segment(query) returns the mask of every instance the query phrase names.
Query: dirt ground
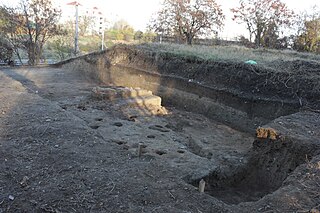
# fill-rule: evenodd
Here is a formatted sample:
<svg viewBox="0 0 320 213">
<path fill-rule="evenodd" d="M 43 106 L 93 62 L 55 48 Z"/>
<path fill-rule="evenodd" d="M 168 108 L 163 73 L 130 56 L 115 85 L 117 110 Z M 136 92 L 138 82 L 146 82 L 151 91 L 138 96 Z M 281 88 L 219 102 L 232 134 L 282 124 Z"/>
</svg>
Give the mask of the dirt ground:
<svg viewBox="0 0 320 213">
<path fill-rule="evenodd" d="M 185 212 L 308 212 L 320 210 L 320 115 L 314 112 L 301 112 L 294 115 L 280 118 L 271 123 L 271 127 L 279 129 L 287 137 L 275 141 L 255 139 L 254 135 L 238 131 L 218 122 L 206 118 L 205 116 L 176 109 L 172 106 L 165 106 L 169 114 L 153 116 L 144 108 L 120 108 L 116 105 L 107 101 L 94 99 L 91 95 L 91 91 L 98 83 L 86 79 L 78 73 L 56 68 L 44 67 L 26 68 L 0 68 L 0 212 L 147 212 Z M 198 193 L 197 184 L 202 177 L 208 184 L 205 193 Z M 138 157 L 138 148 L 140 142 L 144 147 L 142 156 Z"/>
</svg>

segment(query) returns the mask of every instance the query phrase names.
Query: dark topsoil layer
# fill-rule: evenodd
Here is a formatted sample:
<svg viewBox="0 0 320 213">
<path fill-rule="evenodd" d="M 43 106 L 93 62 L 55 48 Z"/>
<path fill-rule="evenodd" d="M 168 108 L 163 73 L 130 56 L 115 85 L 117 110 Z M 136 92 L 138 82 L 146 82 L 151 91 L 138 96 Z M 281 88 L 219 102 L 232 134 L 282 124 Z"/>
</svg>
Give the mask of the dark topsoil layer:
<svg viewBox="0 0 320 213">
<path fill-rule="evenodd" d="M 106 54 L 108 60 L 111 65 L 118 64 L 145 70 L 149 72 L 165 75 L 177 76 L 199 84 L 217 89 L 231 92 L 237 96 L 250 98 L 260 100 L 275 100 L 292 102 L 315 109 L 319 109 L 320 101 L 319 102 L 320 92 L 320 63 L 313 61 L 302 60 L 290 61 L 274 61 L 273 68 L 269 68 L 258 65 L 251 65 L 239 62 L 205 60 L 198 57 L 176 55 L 168 52 L 157 50 L 153 50 L 144 45 L 134 46 L 122 45 L 118 45 L 102 53 L 96 53 L 84 56 L 85 60 L 90 63 L 96 63 L 97 59 L 96 55 Z"/>
</svg>

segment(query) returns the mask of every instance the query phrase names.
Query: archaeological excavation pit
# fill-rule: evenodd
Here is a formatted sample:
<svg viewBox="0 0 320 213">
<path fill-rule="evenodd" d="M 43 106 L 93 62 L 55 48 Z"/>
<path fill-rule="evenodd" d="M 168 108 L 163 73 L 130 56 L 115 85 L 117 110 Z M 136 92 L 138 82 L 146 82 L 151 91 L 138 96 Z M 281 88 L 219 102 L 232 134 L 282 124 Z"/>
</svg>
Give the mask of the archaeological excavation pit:
<svg viewBox="0 0 320 213">
<path fill-rule="evenodd" d="M 313 151 L 317 149 L 307 144 L 297 142 L 294 138 L 282 136 L 276 133 L 270 134 L 269 132 L 262 134 L 262 138 L 258 137 L 253 141 L 253 145 L 248 151 L 245 156 L 238 159 L 246 162 L 237 165 L 221 164 L 216 167 L 205 176 L 195 179 L 185 178 L 185 182 L 197 187 L 201 179 L 205 180 L 206 184 L 205 189 L 206 193 L 228 204 L 239 204 L 245 202 L 254 202 L 259 200 L 265 196 L 272 193 L 282 187 L 283 183 L 290 174 L 300 165 L 310 160 L 314 154 Z M 163 108 L 161 105 L 161 98 L 153 95 L 151 91 L 143 90 L 139 88 L 133 88 L 110 86 L 102 86 L 93 88 L 92 95 L 96 98 L 106 101 L 111 101 L 123 105 L 129 101 L 131 107 L 141 107 L 146 108 L 151 106 L 159 108 Z M 186 143 L 185 141 L 186 149 L 183 150 L 179 149 L 176 152 L 182 156 L 187 150 L 195 155 L 206 159 L 210 161 L 216 153 L 203 145 L 199 145 L 199 141 L 191 136 Z M 177 123 L 165 125 L 165 127 L 161 125 L 152 125 L 148 127 L 148 130 L 163 133 L 168 133 L 173 129 L 179 132 L 183 131 L 186 127 L 191 129 L 191 124 L 185 121 L 182 121 Z M 160 148 L 153 151 L 156 155 L 163 157 L 169 153 Z M 147 97 L 151 96 L 156 100 L 146 104 L 142 104 L 145 96 Z M 150 134 L 145 137 L 149 139 L 156 139 L 155 135 Z M 123 127 L 122 123 L 116 122 L 112 125 L 119 127 Z M 227 138 L 227 132 L 220 132 L 221 136 Z M 117 145 L 123 145 L 124 142 L 120 141 Z M 134 105 L 131 100 L 138 100 Z M 210 143 L 210 141 L 205 141 L 205 143 Z M 239 134 L 235 132 L 231 134 Z"/>
<path fill-rule="evenodd" d="M 125 119 L 111 123 L 113 130 L 108 130 L 106 126 L 91 126 L 107 139 L 111 136 L 114 141 L 135 157 L 139 141 L 146 145 L 142 159 L 151 157 L 155 161 L 165 162 L 177 172 L 176 177 L 198 188 L 202 179 L 206 182 L 205 193 L 227 204 L 235 205 L 249 203 L 256 205 L 267 196 L 267 198 L 276 194 L 289 184 L 288 179 L 297 173 L 298 168 L 319 154 L 318 140 L 316 136 L 318 127 L 319 119 L 316 114 L 311 115 L 299 114 L 305 110 L 302 106 L 311 107 L 317 106 L 315 97 L 319 97 L 306 87 L 303 99 L 297 98 L 297 92 L 304 84 L 299 76 L 289 77 L 288 81 L 284 86 L 282 80 L 287 77 L 285 73 L 279 73 L 259 67 L 253 67 L 242 64 L 234 64 L 186 60 L 178 58 L 171 60 L 160 55 L 156 55 L 124 48 L 120 48 L 115 51 L 111 50 L 99 55 L 88 56 L 72 61 L 72 69 L 76 69 L 92 77 L 98 74 L 99 78 L 106 85 L 93 88 L 93 97 L 102 101 L 112 102 L 117 106 L 128 106 L 140 109 L 140 113 L 151 115 L 166 115 L 144 124 L 141 114 L 130 111 L 123 111 Z M 254 138 L 255 130 L 260 126 L 267 127 L 274 127 L 284 137 L 268 138 Z M 170 115 L 170 107 L 195 114 L 183 113 L 182 117 Z M 128 134 L 124 129 L 133 127 L 134 134 Z M 95 57 L 104 65 L 103 69 L 97 66 Z M 115 137 L 113 131 L 123 135 Z M 295 78 L 295 84 L 291 84 L 291 78 Z M 204 126 L 196 128 L 202 121 Z M 213 128 L 206 128 L 209 123 Z M 88 69 L 81 68 L 84 64 Z M 304 129 L 308 125 L 311 129 Z M 281 78 L 272 78 L 279 75 Z M 168 115 L 164 107 L 168 109 Z M 210 121 L 206 122 L 207 117 Z"/>
<path fill-rule="evenodd" d="M 188 180 L 188 182 L 198 188 L 201 179 L 205 180 L 206 184 L 204 192 L 228 204 L 238 204 L 244 202 L 254 202 L 259 200 L 265 196 L 272 193 L 282 187 L 284 181 L 298 166 L 311 160 L 313 153 L 316 148 L 295 142 L 292 139 L 284 138 L 273 140 L 269 139 L 256 139 L 253 144 L 253 148 L 249 152 L 248 162 L 244 165 L 237 168 L 232 167 L 227 168 L 222 166 L 215 170 L 210 172 L 210 174 L 199 179 L 193 180 Z"/>
</svg>

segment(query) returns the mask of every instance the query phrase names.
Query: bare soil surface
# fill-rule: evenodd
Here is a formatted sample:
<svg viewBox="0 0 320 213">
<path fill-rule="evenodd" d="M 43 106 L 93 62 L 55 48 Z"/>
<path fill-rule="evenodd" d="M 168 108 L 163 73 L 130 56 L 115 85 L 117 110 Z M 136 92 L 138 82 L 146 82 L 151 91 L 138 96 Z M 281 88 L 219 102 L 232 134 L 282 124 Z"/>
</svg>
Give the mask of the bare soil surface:
<svg viewBox="0 0 320 213">
<path fill-rule="evenodd" d="M 218 122 L 208 119 L 202 115 L 178 110 L 173 107 L 166 107 L 168 114 L 155 116 L 146 108 L 119 107 L 113 103 L 93 98 L 91 89 L 99 84 L 86 79 L 78 73 L 61 69 L 45 67 L 27 68 L 2 68 L 0 72 L 0 212 L 159 212 L 308 212 L 320 208 L 320 172 L 319 141 L 320 117 L 318 113 L 304 112 L 275 120 L 271 126 L 280 130 L 287 138 L 275 141 L 265 140 L 255 140 L 254 135 L 238 131 Z M 197 187 L 198 182 L 203 177 L 208 184 L 205 193 L 199 193 Z M 140 142 L 144 147 L 142 156 L 138 157 L 138 148 Z"/>
</svg>

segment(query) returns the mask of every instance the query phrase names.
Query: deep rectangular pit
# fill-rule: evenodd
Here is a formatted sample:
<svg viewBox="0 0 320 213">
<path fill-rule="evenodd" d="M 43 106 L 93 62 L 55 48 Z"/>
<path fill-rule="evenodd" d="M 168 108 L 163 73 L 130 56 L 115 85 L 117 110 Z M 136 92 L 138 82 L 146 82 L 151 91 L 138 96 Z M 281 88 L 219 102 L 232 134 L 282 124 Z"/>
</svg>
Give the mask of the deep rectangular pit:
<svg viewBox="0 0 320 213">
<path fill-rule="evenodd" d="M 288 139 L 282 139 L 272 140 L 268 139 L 266 140 L 255 140 L 252 149 L 249 153 L 249 159 L 247 164 L 241 168 L 233 169 L 225 169 L 212 171 L 209 175 L 201 178 L 205 180 L 206 184 L 205 192 L 210 195 L 228 204 L 238 204 L 244 202 L 258 201 L 266 195 L 275 191 L 281 187 L 285 179 L 295 170 L 297 166 L 311 159 L 312 148 L 307 146 L 299 145 Z M 189 181 L 194 187 L 198 187 L 200 179 Z"/>
<path fill-rule="evenodd" d="M 207 67 L 206 63 L 194 63 L 190 65 L 182 60 L 176 65 L 171 62 L 171 58 L 151 57 L 144 57 L 143 51 L 137 52 L 120 48 L 120 52 L 112 51 L 101 56 L 99 64 L 93 59 L 92 68 L 98 65 L 98 69 L 87 69 L 79 62 L 84 73 L 89 74 L 88 70 L 93 70 L 93 76 L 97 76 L 103 82 L 121 86 L 138 87 L 151 90 L 163 98 L 165 104 L 171 104 L 178 108 L 202 114 L 227 125 L 245 132 L 253 130 L 257 127 L 268 123 L 279 116 L 288 115 L 299 111 L 302 106 L 310 106 L 317 96 L 313 89 L 307 86 L 313 84 L 301 77 L 300 72 L 295 79 L 291 74 L 270 72 L 270 70 L 252 70 L 252 67 L 247 67 L 240 64 L 230 64 L 232 69 L 222 63 L 212 63 Z M 283 185 L 283 181 L 301 164 L 306 161 L 306 156 L 312 156 L 312 151 L 307 147 L 311 143 L 303 145 L 289 141 L 257 141 L 249 154 L 248 163 L 244 166 L 211 171 L 209 175 L 203 177 L 207 183 L 205 192 L 229 204 L 237 204 L 243 202 L 256 201 L 278 189 Z M 200 149 L 192 143 L 186 142 L 187 149 L 196 155 L 211 160 L 211 149 L 206 150 Z M 301 131 L 301 126 L 290 121 L 287 127 L 294 134 L 309 134 L 309 131 Z M 197 187 L 200 179 L 186 180 Z M 297 91 L 304 96 L 297 98 Z M 165 155 L 165 153 L 156 152 L 160 155 Z M 201 65 L 196 70 L 197 64 Z M 298 124 L 302 123 L 300 118 Z M 292 131 L 291 127 L 296 131 Z"/>
</svg>

